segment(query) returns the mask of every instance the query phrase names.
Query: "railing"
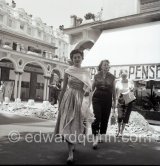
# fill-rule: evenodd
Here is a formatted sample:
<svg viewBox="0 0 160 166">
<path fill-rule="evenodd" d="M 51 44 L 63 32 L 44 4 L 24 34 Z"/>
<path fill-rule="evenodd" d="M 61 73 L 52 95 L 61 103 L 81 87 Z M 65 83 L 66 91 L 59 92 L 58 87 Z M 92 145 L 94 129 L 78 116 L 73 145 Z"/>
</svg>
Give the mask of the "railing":
<svg viewBox="0 0 160 166">
<path fill-rule="evenodd" d="M 33 56 L 36 57 L 48 60 L 50 61 L 51 60 L 55 62 L 56 61 L 62 63 L 68 64 L 68 62 L 64 60 L 63 60 L 60 58 L 54 58 L 55 55 L 51 54 L 53 55 L 43 55 L 35 52 L 29 51 L 25 52 L 27 51 L 23 52 L 15 50 L 13 50 L 11 46 L 6 45 L 2 45 L 1 47 L 0 45 L 0 52 L 2 49 L 2 52 L 6 53 L 11 52 L 9 53 L 14 53 L 15 54 L 16 53 L 22 56 L 24 53 L 24 57 L 26 55 L 31 55 L 33 58 Z"/>
</svg>

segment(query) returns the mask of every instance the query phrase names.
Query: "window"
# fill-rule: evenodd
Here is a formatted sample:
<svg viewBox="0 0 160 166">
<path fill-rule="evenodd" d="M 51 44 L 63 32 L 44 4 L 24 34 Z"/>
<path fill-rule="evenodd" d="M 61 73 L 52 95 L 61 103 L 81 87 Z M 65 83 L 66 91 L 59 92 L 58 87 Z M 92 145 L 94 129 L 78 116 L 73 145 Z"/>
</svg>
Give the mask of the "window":
<svg viewBox="0 0 160 166">
<path fill-rule="evenodd" d="M 17 50 L 17 43 L 13 42 L 12 48 L 13 50 Z"/>
<path fill-rule="evenodd" d="M 29 26 L 27 29 L 27 32 L 30 36 L 31 34 L 31 28 Z"/>
<path fill-rule="evenodd" d="M 20 16 L 18 17 L 23 18 L 23 15 L 21 14 L 18 15 Z"/>
<path fill-rule="evenodd" d="M 7 42 L 4 42 L 3 48 L 12 49 L 11 44 L 11 42 L 9 41 L 5 41 Z"/>
<path fill-rule="evenodd" d="M 3 16 L 4 15 L 0 14 L 0 22 L 3 22 Z"/>
<path fill-rule="evenodd" d="M 30 51 L 34 52 L 35 49 L 33 48 L 35 47 L 29 46 L 28 47 L 28 51 Z"/>
<path fill-rule="evenodd" d="M 45 57 L 47 52 L 45 49 L 42 54 L 43 57 Z"/>
<path fill-rule="evenodd" d="M 7 41 L 6 40 L 5 45 L 10 46 L 11 46 L 11 42 Z"/>
<path fill-rule="evenodd" d="M 47 38 L 45 34 L 44 34 L 43 38 L 45 42 L 47 39 Z"/>
<path fill-rule="evenodd" d="M 38 31 L 38 37 L 41 37 L 41 31 Z"/>
<path fill-rule="evenodd" d="M 0 39 L 0 46 L 2 46 L 2 39 Z"/>
<path fill-rule="evenodd" d="M 39 27 L 41 25 L 38 23 L 35 24 Z"/>
<path fill-rule="evenodd" d="M 35 48 L 32 46 L 28 46 L 28 51 L 30 51 L 36 53 L 41 54 L 42 51 L 40 49 L 36 48 Z"/>
<path fill-rule="evenodd" d="M 55 39 L 53 38 L 51 38 L 51 43 L 54 43 L 55 41 Z"/>
<path fill-rule="evenodd" d="M 23 30 L 24 30 L 24 24 L 22 22 L 20 25 L 20 29 Z"/>
<path fill-rule="evenodd" d="M 11 27 L 12 27 L 12 20 L 10 18 L 8 21 L 8 26 Z"/>
</svg>

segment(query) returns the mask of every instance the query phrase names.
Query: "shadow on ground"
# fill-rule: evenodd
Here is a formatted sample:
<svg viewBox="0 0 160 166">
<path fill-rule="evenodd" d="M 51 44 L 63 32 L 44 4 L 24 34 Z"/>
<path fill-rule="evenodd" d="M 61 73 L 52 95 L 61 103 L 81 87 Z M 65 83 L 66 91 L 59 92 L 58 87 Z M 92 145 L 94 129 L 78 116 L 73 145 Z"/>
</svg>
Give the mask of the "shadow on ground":
<svg viewBox="0 0 160 166">
<path fill-rule="evenodd" d="M 156 142 L 140 142 L 142 143 L 129 141 L 124 142 L 121 138 L 117 138 L 111 137 L 110 141 L 104 143 L 100 143 L 97 150 L 92 150 L 92 143 L 86 140 L 85 144 L 77 144 L 75 152 L 75 164 L 97 165 L 108 164 L 121 165 L 125 164 L 134 165 L 160 165 L 159 155 L 160 153 L 160 144 Z M 66 164 L 66 160 L 68 156 L 67 151 L 67 147 L 66 142 L 56 143 L 52 133 L 25 132 L 20 132 L 19 141 L 15 143 L 11 142 L 11 137 L 6 136 L 0 137 L 0 165 L 5 164 L 9 164 L 13 165 L 20 164 L 35 164 L 42 165 L 46 164 L 47 165 Z M 12 137 L 12 141 L 18 139 L 15 135 Z"/>
<path fill-rule="evenodd" d="M 35 123 L 44 121 L 44 119 L 36 118 L 27 117 L 27 116 L 16 115 L 14 114 L 0 113 L 0 125 L 10 124 L 17 123 Z M 36 121 L 34 120 L 36 119 Z"/>
</svg>

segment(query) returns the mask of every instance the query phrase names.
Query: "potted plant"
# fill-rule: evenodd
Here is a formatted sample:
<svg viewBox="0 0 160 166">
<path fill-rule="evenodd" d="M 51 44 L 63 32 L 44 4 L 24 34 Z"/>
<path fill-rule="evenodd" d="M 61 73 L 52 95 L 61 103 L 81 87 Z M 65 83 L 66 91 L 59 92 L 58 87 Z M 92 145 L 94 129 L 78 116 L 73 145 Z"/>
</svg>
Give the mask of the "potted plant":
<svg viewBox="0 0 160 166">
<path fill-rule="evenodd" d="M 89 12 L 90 13 L 88 13 L 84 16 L 85 20 L 90 20 L 95 21 L 95 15 L 94 14 Z"/>
</svg>

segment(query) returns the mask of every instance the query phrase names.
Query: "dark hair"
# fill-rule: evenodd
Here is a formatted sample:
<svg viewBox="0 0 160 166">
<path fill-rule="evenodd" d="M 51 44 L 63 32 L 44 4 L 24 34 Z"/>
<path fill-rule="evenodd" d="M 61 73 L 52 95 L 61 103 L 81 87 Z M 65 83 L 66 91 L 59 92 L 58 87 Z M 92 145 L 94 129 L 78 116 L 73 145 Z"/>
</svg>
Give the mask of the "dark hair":
<svg viewBox="0 0 160 166">
<path fill-rule="evenodd" d="M 73 60 L 73 58 L 74 54 L 80 53 L 79 54 L 81 55 L 82 59 L 84 58 L 84 54 L 83 51 L 82 51 L 78 49 L 74 49 L 76 50 L 72 50 L 70 54 L 70 59 Z"/>
<path fill-rule="evenodd" d="M 103 69 L 101 69 L 103 62 L 108 62 L 106 63 L 110 64 L 109 60 L 102 60 L 98 66 L 98 69 L 96 70 L 101 71 Z"/>
</svg>

